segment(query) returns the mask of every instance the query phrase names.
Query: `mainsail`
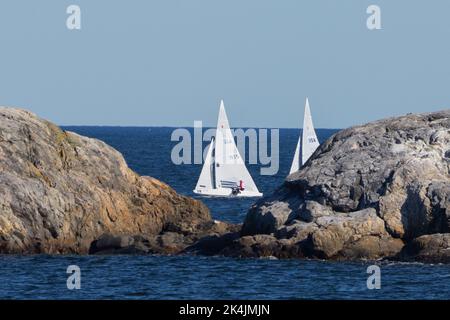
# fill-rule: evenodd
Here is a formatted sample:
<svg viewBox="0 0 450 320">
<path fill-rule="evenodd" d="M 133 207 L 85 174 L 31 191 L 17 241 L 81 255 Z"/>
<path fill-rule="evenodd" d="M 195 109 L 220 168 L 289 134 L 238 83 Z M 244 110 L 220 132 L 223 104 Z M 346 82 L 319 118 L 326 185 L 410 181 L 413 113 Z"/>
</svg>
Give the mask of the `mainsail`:
<svg viewBox="0 0 450 320">
<path fill-rule="evenodd" d="M 306 101 L 304 113 L 303 127 L 302 134 L 298 141 L 295 152 L 294 157 L 289 174 L 291 174 L 299 170 L 301 166 L 305 164 L 318 147 L 320 145 L 315 132 L 312 120 L 308 97 Z"/>
<path fill-rule="evenodd" d="M 199 194 L 225 196 L 231 194 L 232 190 L 238 186 L 242 185 L 244 190 L 236 194 L 239 196 L 261 196 L 251 176 L 247 169 L 235 143 L 233 135 L 230 128 L 223 101 L 221 101 L 215 138 L 211 143 L 196 187 L 194 192 Z M 214 156 L 211 154 L 214 149 Z"/>
</svg>

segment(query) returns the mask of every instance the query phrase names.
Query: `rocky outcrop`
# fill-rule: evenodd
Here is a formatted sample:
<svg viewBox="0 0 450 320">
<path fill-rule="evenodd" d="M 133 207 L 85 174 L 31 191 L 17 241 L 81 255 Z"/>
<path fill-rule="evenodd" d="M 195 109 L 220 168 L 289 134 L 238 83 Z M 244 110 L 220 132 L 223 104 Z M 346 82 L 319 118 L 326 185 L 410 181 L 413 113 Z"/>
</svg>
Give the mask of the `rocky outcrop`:
<svg viewBox="0 0 450 320">
<path fill-rule="evenodd" d="M 413 240 L 404 247 L 402 251 L 397 257 L 402 260 L 423 262 L 426 263 L 450 263 L 450 232 L 445 234 L 438 234 L 424 235 L 417 238 Z"/>
<path fill-rule="evenodd" d="M 88 252 L 91 254 L 179 254 L 189 252 L 191 247 L 204 240 L 204 239 L 221 238 L 225 235 L 237 233 L 241 226 L 213 220 L 208 221 L 192 224 L 190 228 L 182 230 L 177 228 L 175 230 L 170 228 L 165 229 L 156 235 L 148 235 L 144 236 L 140 235 L 131 236 L 127 235 L 122 235 L 104 234 L 98 239 L 92 242 Z"/>
<path fill-rule="evenodd" d="M 140 176 L 128 168 L 121 154 L 101 141 L 67 132 L 27 111 L 0 107 L 0 238 L 0 253 L 77 253 L 81 254 L 142 253 L 176 254 L 185 252 L 212 255 L 218 254 L 239 257 L 257 257 L 343 259 L 374 259 L 385 258 L 429 262 L 450 262 L 450 111 L 406 116 L 383 120 L 341 131 L 323 143 L 304 167 L 290 176 L 273 194 L 258 201 L 249 211 L 242 227 L 212 220 L 208 210 L 201 202 L 178 194 L 167 185 L 153 178 Z"/>
<path fill-rule="evenodd" d="M 201 237 L 234 231 L 233 227 L 226 224 L 212 221 L 207 207 L 198 201 L 178 194 L 167 185 L 153 178 L 140 176 L 127 167 L 125 160 L 119 152 L 99 140 L 84 137 L 71 132 L 67 132 L 27 111 L 0 107 L 0 253 L 56 253 L 141 252 L 177 253 Z"/>
<path fill-rule="evenodd" d="M 235 255 L 254 256 L 256 247 L 277 248 L 273 250 L 257 250 L 256 255 L 286 256 L 286 251 L 295 256 L 330 259 L 374 259 L 399 256 L 406 258 L 407 251 L 416 256 L 433 255 L 434 249 L 440 257 L 448 254 L 448 235 L 450 228 L 450 110 L 440 112 L 405 116 L 378 121 L 340 131 L 322 144 L 302 169 L 290 175 L 282 186 L 271 195 L 261 200 L 249 210 L 239 237 L 234 238 L 226 247 L 217 247 L 219 252 L 231 252 Z M 402 250 L 405 244 L 416 249 Z"/>
</svg>

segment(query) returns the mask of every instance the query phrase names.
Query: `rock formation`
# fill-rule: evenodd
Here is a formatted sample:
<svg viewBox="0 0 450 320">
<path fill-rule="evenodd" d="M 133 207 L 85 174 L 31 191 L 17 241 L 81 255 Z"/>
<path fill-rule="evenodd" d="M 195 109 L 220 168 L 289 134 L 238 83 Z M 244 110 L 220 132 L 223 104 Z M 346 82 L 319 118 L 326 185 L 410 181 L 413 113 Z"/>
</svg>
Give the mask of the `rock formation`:
<svg viewBox="0 0 450 320">
<path fill-rule="evenodd" d="M 450 110 L 432 113 L 404 116 L 382 120 L 340 131 L 323 143 L 301 170 L 287 177 L 286 182 L 271 195 L 260 200 L 249 210 L 240 234 L 228 235 L 213 251 L 210 247 L 206 253 L 219 253 L 238 256 L 252 256 L 305 257 L 329 259 L 375 259 L 387 257 L 400 257 L 404 259 L 414 256 L 416 260 L 430 260 L 448 261 L 450 256 L 449 240 L 450 220 Z M 208 244 L 200 243 L 192 249 L 204 252 Z"/>
<path fill-rule="evenodd" d="M 207 207 L 198 201 L 178 194 L 167 185 L 153 178 L 140 176 L 127 167 L 125 160 L 119 152 L 101 141 L 65 131 L 25 110 L 1 107 L 0 115 L 0 253 L 84 253 L 101 251 L 110 252 L 148 252 L 177 253 L 204 235 L 232 231 L 227 224 L 212 221 Z"/>
<path fill-rule="evenodd" d="M 101 141 L 65 131 L 25 110 L 0 107 L 0 253 L 151 253 L 176 254 L 186 252 L 210 255 L 217 254 L 240 257 L 254 257 L 275 256 L 280 258 L 365 259 L 386 258 L 430 262 L 450 262 L 450 111 L 397 117 L 350 128 L 337 133 L 323 143 L 301 170 L 291 175 L 273 194 L 261 199 L 249 211 L 242 227 L 212 220 L 208 210 L 201 202 L 178 194 L 167 185 L 153 178 L 140 176 L 128 168 L 121 154 Z"/>
</svg>

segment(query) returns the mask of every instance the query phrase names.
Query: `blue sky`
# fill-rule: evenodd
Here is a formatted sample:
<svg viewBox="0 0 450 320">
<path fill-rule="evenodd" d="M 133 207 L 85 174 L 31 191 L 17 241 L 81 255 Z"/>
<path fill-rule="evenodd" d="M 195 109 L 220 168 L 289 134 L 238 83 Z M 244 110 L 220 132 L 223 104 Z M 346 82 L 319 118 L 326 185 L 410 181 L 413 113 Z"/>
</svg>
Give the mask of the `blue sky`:
<svg viewBox="0 0 450 320">
<path fill-rule="evenodd" d="M 322 128 L 341 128 L 385 117 L 414 112 L 424 112 L 449 108 L 450 102 L 450 18 L 450 2 L 445 0 L 424 1 L 336 0 L 299 1 L 295 0 L 147 0 L 45 1 L 1 0 L 0 7 L 0 105 L 26 108 L 61 125 L 93 125 L 192 126 L 194 120 L 203 120 L 206 125 L 215 125 L 220 99 L 224 99 L 231 125 L 235 127 L 297 127 L 301 125 L 304 100 L 309 97 L 315 125 Z M 81 7 L 82 30 L 71 31 L 66 28 L 66 7 L 74 3 Z M 382 29 L 371 31 L 366 28 L 367 8 L 371 3 L 380 6 Z"/>
</svg>

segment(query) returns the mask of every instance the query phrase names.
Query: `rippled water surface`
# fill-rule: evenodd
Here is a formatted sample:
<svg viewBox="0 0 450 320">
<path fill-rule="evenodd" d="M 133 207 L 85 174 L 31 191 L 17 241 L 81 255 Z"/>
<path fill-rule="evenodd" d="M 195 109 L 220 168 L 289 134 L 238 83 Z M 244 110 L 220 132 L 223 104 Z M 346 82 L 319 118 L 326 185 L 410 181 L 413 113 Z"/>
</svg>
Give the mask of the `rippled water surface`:
<svg viewBox="0 0 450 320">
<path fill-rule="evenodd" d="M 109 299 L 306 299 L 448 299 L 450 295 L 450 266 L 417 264 L 385 263 L 381 264 L 382 276 L 381 290 L 368 290 L 366 284 L 368 263 L 345 263 L 314 261 L 251 259 L 234 259 L 217 257 L 165 256 L 91 256 L 87 257 L 65 256 L 2 256 L 0 260 L 2 264 L 0 298 L 23 298 L 90 299 L 94 298 Z M 81 290 L 68 290 L 66 286 L 66 267 L 76 263 L 81 269 Z"/>
<path fill-rule="evenodd" d="M 0 298 L 7 299 L 113 299 L 117 298 L 130 299 L 332 299 L 450 299 L 450 266 L 382 262 L 381 267 L 381 290 L 368 290 L 366 283 L 368 275 L 366 271 L 369 263 L 344 263 L 317 261 L 254 259 L 235 259 L 218 257 L 165 256 L 24 256 L 2 255 L 0 259 Z M 66 129 L 101 139 L 121 151 L 131 168 L 140 174 L 153 176 L 169 184 L 182 194 L 193 196 L 192 192 L 201 169 L 200 165 L 173 165 L 170 156 L 172 147 L 177 143 L 170 141 L 171 128 L 70 127 Z M 250 171 L 261 192 L 268 193 L 281 183 L 287 174 L 299 134 L 298 130 L 280 130 L 280 162 L 278 174 L 273 176 L 260 176 L 258 165 L 249 165 Z M 234 222 L 241 222 L 254 199 L 223 199 L 201 198 L 209 207 L 214 218 Z M 81 268 L 81 290 L 68 290 L 66 284 L 67 277 L 66 268 L 74 264 Z M 336 130 L 318 130 L 319 139 L 323 141 Z"/>
</svg>

